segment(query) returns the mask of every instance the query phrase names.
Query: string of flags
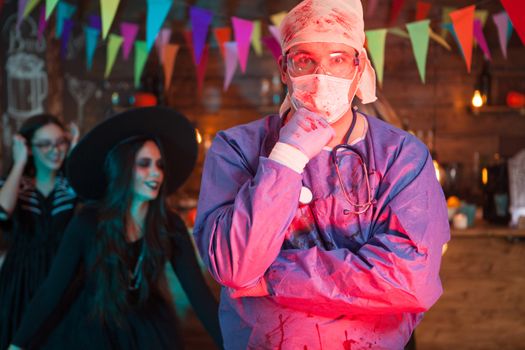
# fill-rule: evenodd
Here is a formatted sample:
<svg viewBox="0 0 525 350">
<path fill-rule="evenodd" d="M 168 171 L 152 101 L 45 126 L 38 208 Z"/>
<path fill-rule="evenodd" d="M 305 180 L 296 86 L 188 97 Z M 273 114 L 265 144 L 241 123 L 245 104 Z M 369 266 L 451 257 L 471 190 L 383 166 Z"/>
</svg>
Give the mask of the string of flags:
<svg viewBox="0 0 525 350">
<path fill-rule="evenodd" d="M 394 26 L 404 5 L 404 0 L 392 0 L 389 19 L 390 27 L 366 31 L 367 48 L 376 72 L 378 82 L 382 85 L 387 34 L 397 35 L 410 40 L 421 82 L 425 83 L 427 53 L 430 39 L 450 51 L 451 47 L 446 40 L 447 34 L 451 34 L 466 64 L 467 72 L 471 71 L 472 50 L 476 42 L 487 60 L 493 59 L 483 32 L 489 16 L 488 10 L 476 10 L 475 4 L 461 8 L 442 7 L 441 30 L 439 34 L 433 31 L 428 17 L 432 4 L 424 1 L 417 1 L 414 21 L 407 23 L 402 27 Z M 131 22 L 122 22 L 117 26 L 112 25 L 121 0 L 100 0 L 100 16 L 89 16 L 87 24 L 83 26 L 85 38 L 86 69 L 91 70 L 96 49 L 101 39 L 106 41 L 106 63 L 103 78 L 109 78 L 120 51 L 124 60 L 128 60 L 133 50 L 134 56 L 134 83 L 138 88 L 144 67 L 151 52 L 156 51 L 165 75 L 165 88 L 169 89 L 174 71 L 174 65 L 181 45 L 170 42 L 172 32 L 170 28 L 162 28 L 174 1 L 170 0 L 147 0 L 146 19 L 146 40 L 138 40 L 139 25 Z M 218 45 L 225 69 L 223 89 L 227 90 L 239 66 L 242 73 L 246 72 L 251 47 L 257 56 L 263 55 L 263 44 L 277 60 L 281 54 L 279 26 L 285 15 L 284 11 L 271 15 L 267 36 L 262 36 L 262 21 L 231 16 L 231 26 L 210 28 L 215 13 L 209 10 L 195 6 L 189 6 L 189 19 L 192 30 L 184 30 L 184 39 L 191 50 L 197 76 L 198 90 L 202 90 L 209 53 L 208 39 L 212 34 Z M 62 0 L 18 0 L 17 26 L 40 5 L 38 20 L 38 36 L 40 40 L 50 17 L 54 12 L 56 16 L 55 37 L 61 40 L 61 53 L 64 58 L 74 24 L 72 17 L 76 11 L 76 6 Z M 503 56 L 507 59 L 507 46 L 514 29 L 525 46 L 525 0 L 501 0 L 504 10 L 491 16 L 497 29 L 500 48 Z M 366 16 L 372 16 L 377 7 L 377 0 L 368 0 Z M 0 10 L 4 1 L 0 0 Z"/>
</svg>

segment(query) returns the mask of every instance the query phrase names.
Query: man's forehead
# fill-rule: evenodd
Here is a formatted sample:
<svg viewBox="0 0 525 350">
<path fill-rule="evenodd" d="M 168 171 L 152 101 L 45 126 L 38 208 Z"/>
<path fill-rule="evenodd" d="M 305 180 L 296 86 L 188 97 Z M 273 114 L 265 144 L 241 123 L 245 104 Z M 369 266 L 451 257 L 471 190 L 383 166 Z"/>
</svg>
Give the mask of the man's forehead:
<svg viewBox="0 0 525 350">
<path fill-rule="evenodd" d="M 297 44 L 291 47 L 288 52 L 289 54 L 302 53 L 310 53 L 317 54 L 321 53 L 325 55 L 336 53 L 342 53 L 355 54 L 356 50 L 350 46 L 344 44 L 338 43 L 325 43 L 313 42 L 311 43 L 303 43 Z"/>
</svg>

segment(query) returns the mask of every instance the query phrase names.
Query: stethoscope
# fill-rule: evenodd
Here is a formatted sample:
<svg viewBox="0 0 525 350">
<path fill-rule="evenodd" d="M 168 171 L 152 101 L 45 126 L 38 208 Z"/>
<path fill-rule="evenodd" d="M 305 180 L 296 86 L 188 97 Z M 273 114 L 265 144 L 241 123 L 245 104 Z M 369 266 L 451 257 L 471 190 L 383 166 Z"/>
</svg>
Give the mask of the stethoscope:
<svg viewBox="0 0 525 350">
<path fill-rule="evenodd" d="M 364 159 L 360 151 L 348 144 L 351 135 L 356 125 L 357 118 L 356 107 L 352 108 L 353 119 L 350 126 L 343 139 L 346 142 L 336 145 L 331 151 L 330 157 L 333 165 L 334 165 L 340 187 L 345 198 L 351 209 L 344 209 L 343 213 L 346 215 L 351 214 L 363 214 L 373 205 L 375 201 L 373 197 L 368 176 L 368 169 L 363 159 Z M 367 192 L 367 199 L 365 203 L 357 203 L 351 200 L 350 196 L 345 187 L 339 166 L 338 155 L 338 151 L 350 151 L 344 153 L 346 154 L 358 157 L 358 161 L 363 168 L 364 175 Z M 299 202 L 302 204 L 308 204 L 312 201 L 313 197 L 311 190 L 303 185 L 301 191 Z"/>
</svg>

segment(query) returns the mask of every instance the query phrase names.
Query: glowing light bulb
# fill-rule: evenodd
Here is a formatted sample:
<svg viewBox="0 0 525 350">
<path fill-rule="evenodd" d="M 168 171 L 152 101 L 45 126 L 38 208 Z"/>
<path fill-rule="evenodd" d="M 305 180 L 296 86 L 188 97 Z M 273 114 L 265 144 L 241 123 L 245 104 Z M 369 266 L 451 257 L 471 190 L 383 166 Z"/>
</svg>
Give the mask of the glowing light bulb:
<svg viewBox="0 0 525 350">
<path fill-rule="evenodd" d="M 475 90 L 472 100 L 472 106 L 478 108 L 482 106 L 483 104 L 483 99 L 479 90 Z"/>
<path fill-rule="evenodd" d="M 198 144 L 201 144 L 202 140 L 202 137 L 198 129 L 195 129 L 196 133 L 196 137 Z"/>
<path fill-rule="evenodd" d="M 483 168 L 481 173 L 481 177 L 482 183 L 483 185 L 487 185 L 488 181 L 488 172 L 487 168 Z"/>
</svg>

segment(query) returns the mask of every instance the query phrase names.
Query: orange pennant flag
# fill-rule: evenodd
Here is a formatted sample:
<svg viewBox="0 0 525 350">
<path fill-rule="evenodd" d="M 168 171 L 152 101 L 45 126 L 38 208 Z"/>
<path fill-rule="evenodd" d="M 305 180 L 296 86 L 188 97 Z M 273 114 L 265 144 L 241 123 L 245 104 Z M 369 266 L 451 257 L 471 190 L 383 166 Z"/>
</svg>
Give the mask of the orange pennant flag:
<svg viewBox="0 0 525 350">
<path fill-rule="evenodd" d="M 175 60 L 180 46 L 177 44 L 166 44 L 163 49 L 164 86 L 166 92 L 171 84 L 172 77 Z"/>
<path fill-rule="evenodd" d="M 450 12 L 449 16 L 452 19 L 453 27 L 461 47 L 462 52 L 467 66 L 467 71 L 470 73 L 472 55 L 473 43 L 473 26 L 475 9 L 475 5 L 472 5 Z"/>
<path fill-rule="evenodd" d="M 422 1 L 417 1 L 416 8 L 416 10 L 415 21 L 419 21 L 427 18 L 431 7 L 431 3 L 426 2 Z"/>
<path fill-rule="evenodd" d="M 230 41 L 231 41 L 231 28 L 229 27 L 219 27 L 214 29 L 214 33 L 216 41 L 218 42 L 221 54 L 222 57 L 225 58 L 225 52 L 224 43 Z"/>
</svg>

